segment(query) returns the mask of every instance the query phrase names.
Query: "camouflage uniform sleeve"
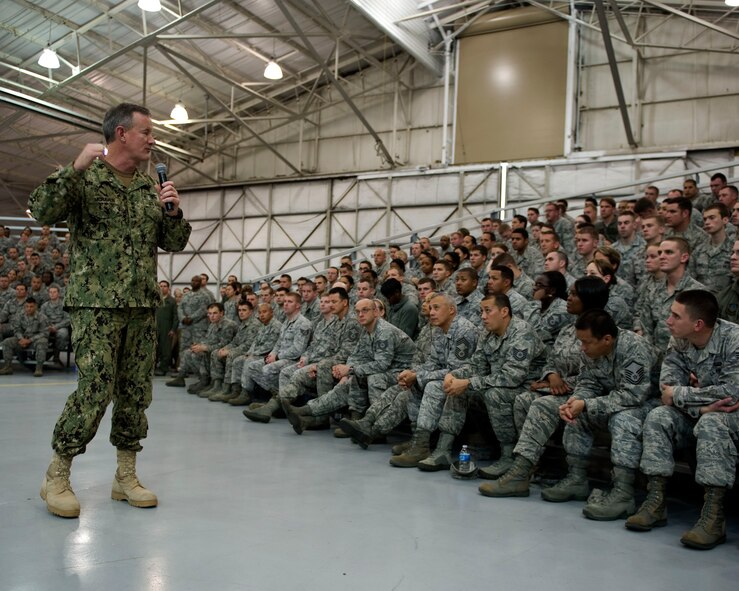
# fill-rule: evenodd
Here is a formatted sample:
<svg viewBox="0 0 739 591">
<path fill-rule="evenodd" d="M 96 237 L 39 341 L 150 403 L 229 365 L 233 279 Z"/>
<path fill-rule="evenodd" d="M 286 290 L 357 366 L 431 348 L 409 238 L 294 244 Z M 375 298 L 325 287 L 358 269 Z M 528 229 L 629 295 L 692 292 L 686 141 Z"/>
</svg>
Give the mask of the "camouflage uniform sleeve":
<svg viewBox="0 0 739 591">
<path fill-rule="evenodd" d="M 38 188 L 33 191 L 29 199 L 29 208 L 38 223 L 52 225 L 67 219 L 70 211 L 78 204 L 80 197 L 80 192 L 84 179 L 84 173 L 76 171 L 71 164 L 51 174 Z"/>
<path fill-rule="evenodd" d="M 282 359 L 299 359 L 308 346 L 312 332 L 312 324 L 305 316 L 300 316 L 296 319 L 294 329 L 291 340 L 287 347 L 282 350 L 280 357 Z"/>
<path fill-rule="evenodd" d="M 33 343 L 37 343 L 39 341 L 48 340 L 48 332 L 49 322 L 47 318 L 41 313 L 37 313 L 36 321 L 33 332 L 30 336 Z"/>
<path fill-rule="evenodd" d="M 699 408 L 725 398 L 731 398 L 733 404 L 739 400 L 739 339 L 735 336 L 731 336 L 721 343 L 722 349 L 718 360 L 714 360 L 712 371 L 715 375 L 711 376 L 713 384 L 695 387 L 689 386 L 689 378 L 683 381 L 662 382 L 662 377 L 669 378 L 664 369 L 667 359 L 663 365 L 663 372 L 660 377 L 661 383 L 674 384 L 673 399 L 675 406 L 686 411 L 690 415 L 697 418 L 700 414 Z"/>
<path fill-rule="evenodd" d="M 470 388 L 475 390 L 493 388 L 497 387 L 502 388 L 509 388 L 518 387 L 524 384 L 528 375 L 531 362 L 535 354 L 535 349 L 531 345 L 524 341 L 511 344 L 504 359 L 500 364 L 500 371 L 494 372 L 487 375 L 476 375 L 470 379 Z"/>
<path fill-rule="evenodd" d="M 349 358 L 353 356 L 360 338 L 362 331 L 361 327 L 355 319 L 351 318 L 345 318 L 343 325 L 340 332 L 337 336 L 338 342 L 338 347 L 335 353 L 328 358 L 333 366 L 334 365 L 346 363 Z"/>
<path fill-rule="evenodd" d="M 352 367 L 356 376 L 361 377 L 385 372 L 391 367 L 397 344 L 400 336 L 388 328 L 391 324 L 386 326 L 378 326 L 374 341 L 373 359 Z M 404 334 L 398 329 L 396 329 L 399 333 Z"/>
<path fill-rule="evenodd" d="M 447 338 L 440 329 L 432 329 L 432 340 L 428 356 L 423 364 L 416 369 L 416 380 L 420 388 L 424 388 L 428 382 L 442 379 L 449 370 L 443 367 L 445 364 L 440 354 L 440 349 L 443 349 L 444 345 L 443 341 Z"/>
<path fill-rule="evenodd" d="M 641 338 L 634 334 L 632 338 L 625 339 L 626 334 L 622 332 L 617 343 L 617 351 L 614 371 L 616 379 L 615 387 L 605 395 L 590 398 L 585 401 L 585 407 L 589 415 L 594 416 L 600 415 L 609 416 L 617 412 L 631 408 L 640 407 L 647 399 L 650 393 L 651 387 L 650 377 L 652 356 L 648 346 Z M 580 381 L 575 392 L 580 391 Z"/>
<path fill-rule="evenodd" d="M 482 333 L 479 338 L 476 347 L 469 364 L 451 372 L 453 377 L 463 379 L 470 379 L 475 376 L 487 375 L 490 371 L 490 367 L 485 350 L 485 346 L 490 335 L 486 333 Z"/>
</svg>

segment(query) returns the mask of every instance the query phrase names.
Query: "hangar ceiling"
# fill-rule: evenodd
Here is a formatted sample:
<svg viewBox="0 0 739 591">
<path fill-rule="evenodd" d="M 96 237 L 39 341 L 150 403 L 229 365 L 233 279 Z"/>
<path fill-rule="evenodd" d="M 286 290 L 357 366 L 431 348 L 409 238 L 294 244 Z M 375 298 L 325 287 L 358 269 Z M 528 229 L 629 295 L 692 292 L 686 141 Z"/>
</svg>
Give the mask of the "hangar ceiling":
<svg viewBox="0 0 739 591">
<path fill-rule="evenodd" d="M 102 116 L 109 107 L 125 100 L 148 105 L 154 115 L 160 158 L 169 162 L 171 178 L 183 170 L 200 177 L 202 183 L 217 183 L 222 180 L 198 170 L 198 163 L 224 149 L 223 141 L 213 141 L 231 134 L 234 141 L 260 145 L 282 159 L 295 177 L 306 173 L 261 136 L 254 124 L 268 120 L 271 130 L 298 120 L 313 121 L 327 104 L 317 90 L 332 84 L 366 131 L 376 137 L 377 169 L 397 166 L 345 87 L 346 78 L 366 68 L 378 68 L 395 77 L 406 68 L 423 68 L 441 77 L 445 42 L 472 30 L 482 20 L 504 18 L 508 9 L 531 5 L 588 28 L 605 31 L 605 37 L 630 46 L 636 52 L 659 50 L 739 52 L 735 10 L 719 0 L 704 1 L 600 0 L 579 2 L 484 0 L 161 0 L 161 12 L 144 12 L 134 0 L 2 0 L 0 12 L 0 216 L 20 216 L 25 209 L 28 194 L 54 167 L 71 161 L 85 142 L 99 141 Z M 725 39 L 725 46 L 706 42 L 706 34 L 676 41 L 672 47 L 650 45 L 648 29 L 626 26 L 622 15 L 660 15 L 662 20 L 688 19 Z M 47 70 L 36 62 L 44 47 L 55 50 L 61 62 L 59 69 Z M 273 58 L 285 74 L 281 80 L 265 80 L 264 67 Z M 190 114 L 185 122 L 172 121 L 169 111 L 180 101 Z M 303 97 L 298 110 L 293 99 Z"/>
</svg>

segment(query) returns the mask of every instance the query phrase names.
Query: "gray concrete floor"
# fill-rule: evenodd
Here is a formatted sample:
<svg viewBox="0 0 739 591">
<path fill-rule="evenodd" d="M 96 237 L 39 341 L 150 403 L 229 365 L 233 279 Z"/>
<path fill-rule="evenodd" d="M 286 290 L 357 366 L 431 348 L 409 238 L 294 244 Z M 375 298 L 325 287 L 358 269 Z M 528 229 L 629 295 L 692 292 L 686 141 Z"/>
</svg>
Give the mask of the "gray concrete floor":
<svg viewBox="0 0 739 591">
<path fill-rule="evenodd" d="M 50 436 L 55 421 L 74 382 L 73 372 L 51 372 L 37 380 L 22 370 L 0 380 L 0 590 L 276 590 L 471 590 L 482 589 L 653 590 L 736 589 L 739 572 L 739 525 L 732 516 L 728 543 L 709 552 L 690 551 L 679 544 L 679 535 L 696 520 L 699 508 L 673 500 L 669 526 L 643 535 L 626 531 L 622 522 L 596 523 L 581 517 L 581 503 L 551 504 L 541 501 L 537 489 L 526 499 L 490 499 L 477 494 L 478 481 L 454 481 L 447 472 L 430 474 L 388 466 L 389 446 L 375 446 L 366 452 L 323 431 L 296 436 L 284 419 L 263 426 L 246 421 L 239 410 L 164 387 L 162 378 L 155 379 L 154 402 L 149 412 L 150 434 L 139 457 L 139 477 L 160 496 L 158 509 L 137 509 L 109 498 L 116 453 L 108 442 L 108 416 L 87 452 L 74 461 L 72 482 L 82 506 L 81 519 L 67 520 L 49 515 L 37 492 L 50 456 Z"/>
</svg>

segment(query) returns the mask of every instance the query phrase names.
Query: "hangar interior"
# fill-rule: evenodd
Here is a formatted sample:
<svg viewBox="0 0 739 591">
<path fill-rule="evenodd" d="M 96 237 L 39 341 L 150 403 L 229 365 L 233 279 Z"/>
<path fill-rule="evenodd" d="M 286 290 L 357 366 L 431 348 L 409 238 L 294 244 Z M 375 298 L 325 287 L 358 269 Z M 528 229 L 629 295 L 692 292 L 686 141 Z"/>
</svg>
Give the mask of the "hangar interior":
<svg viewBox="0 0 739 591">
<path fill-rule="evenodd" d="M 739 131 L 739 78 L 736 74 L 738 9 L 718 1 L 515 1 L 247 0 L 162 2 L 159 12 L 142 11 L 135 1 L 10 0 L 3 3 L 0 30 L 0 206 L 6 224 L 17 229 L 29 223 L 24 217 L 28 194 L 52 169 L 72 160 L 85 142 L 99 142 L 101 117 L 110 106 L 124 100 L 146 104 L 154 114 L 158 144 L 157 156 L 180 189 L 194 230 L 187 251 L 160 257 L 160 275 L 182 285 L 197 271 L 221 280 L 232 273 L 250 281 L 292 268 L 308 274 L 321 271 L 336 254 L 354 250 L 363 258 L 374 244 L 403 243 L 420 230 L 434 237 L 503 207 L 503 219 L 529 204 L 564 197 L 640 195 L 647 183 L 666 191 L 692 176 L 704 188 L 711 173 L 721 170 L 734 179 Z M 55 52 L 60 66 L 52 70 L 37 63 L 44 48 Z M 279 80 L 265 79 L 265 67 L 273 60 L 282 72 Z M 185 107 L 186 119 L 177 122 L 171 114 L 176 103 Z"/>
<path fill-rule="evenodd" d="M 193 274 L 208 273 L 217 285 L 232 273 L 249 282 L 287 272 L 308 276 L 338 262 L 341 253 L 368 259 L 375 245 L 406 244 L 416 235 L 436 237 L 495 212 L 505 219 L 555 198 L 570 198 L 575 212 L 585 196 L 633 197 L 653 183 L 664 193 L 692 177 L 704 191 L 713 172 L 722 172 L 736 185 L 739 141 L 739 8 L 719 0 L 163 0 L 157 12 L 141 9 L 142 0 L 1 0 L 0 9 L 0 221 L 14 233 L 36 223 L 26 215 L 28 195 L 53 169 L 72 161 L 86 142 L 101 142 L 100 124 L 107 109 L 123 100 L 146 105 L 153 112 L 158 146 L 154 161 L 166 163 L 194 230 L 184 252 L 159 255 L 159 276 L 183 287 Z M 641 536 L 627 532 L 622 525 L 583 520 L 580 504 L 549 505 L 538 498 L 486 500 L 476 493 L 477 482 L 388 468 L 386 449 L 375 446 L 365 454 L 347 441 L 307 432 L 299 442 L 284 421 L 260 430 L 221 406 L 178 394 L 157 380 L 140 475 L 163 499 L 159 508 L 142 512 L 109 500 L 114 453 L 107 441 L 108 420 L 75 468 L 74 483 L 84 511 L 75 521 L 51 518 L 36 494 L 54 422 L 78 376 L 63 370 L 42 384 L 25 374 L 0 383 L 0 473 L 0 589 L 142 589 L 175 591 L 257 589 L 449 590 L 487 588 L 585 590 L 735 588 L 738 529 L 735 507 L 729 521 L 729 543 L 703 555 L 680 547 L 678 536 L 695 521 L 697 503 L 671 498 L 669 526 Z"/>
</svg>

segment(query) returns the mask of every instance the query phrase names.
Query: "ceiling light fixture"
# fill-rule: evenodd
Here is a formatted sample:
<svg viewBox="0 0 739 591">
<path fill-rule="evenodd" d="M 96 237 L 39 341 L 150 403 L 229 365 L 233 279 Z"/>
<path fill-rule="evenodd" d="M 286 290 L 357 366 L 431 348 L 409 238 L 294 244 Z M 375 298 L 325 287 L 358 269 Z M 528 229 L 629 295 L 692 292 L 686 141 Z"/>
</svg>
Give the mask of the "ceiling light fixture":
<svg viewBox="0 0 739 591">
<path fill-rule="evenodd" d="M 264 72 L 264 77 L 271 80 L 279 80 L 283 78 L 283 73 L 281 68 L 277 62 L 272 59 L 267 63 Z"/>
<path fill-rule="evenodd" d="M 49 69 L 58 69 L 60 66 L 60 62 L 58 56 L 54 50 L 47 46 L 42 52 L 38 60 L 38 64 L 43 67 Z"/>
<path fill-rule="evenodd" d="M 143 10 L 149 12 L 158 12 L 162 9 L 161 5 L 160 0 L 138 0 L 138 7 Z"/>
<path fill-rule="evenodd" d="M 726 5 L 730 6 L 731 7 L 739 7 L 739 0 L 725 0 Z"/>
<path fill-rule="evenodd" d="M 170 115 L 173 120 L 179 122 L 186 122 L 189 118 L 188 113 L 184 105 L 180 102 L 176 103 L 171 112 Z"/>
</svg>

